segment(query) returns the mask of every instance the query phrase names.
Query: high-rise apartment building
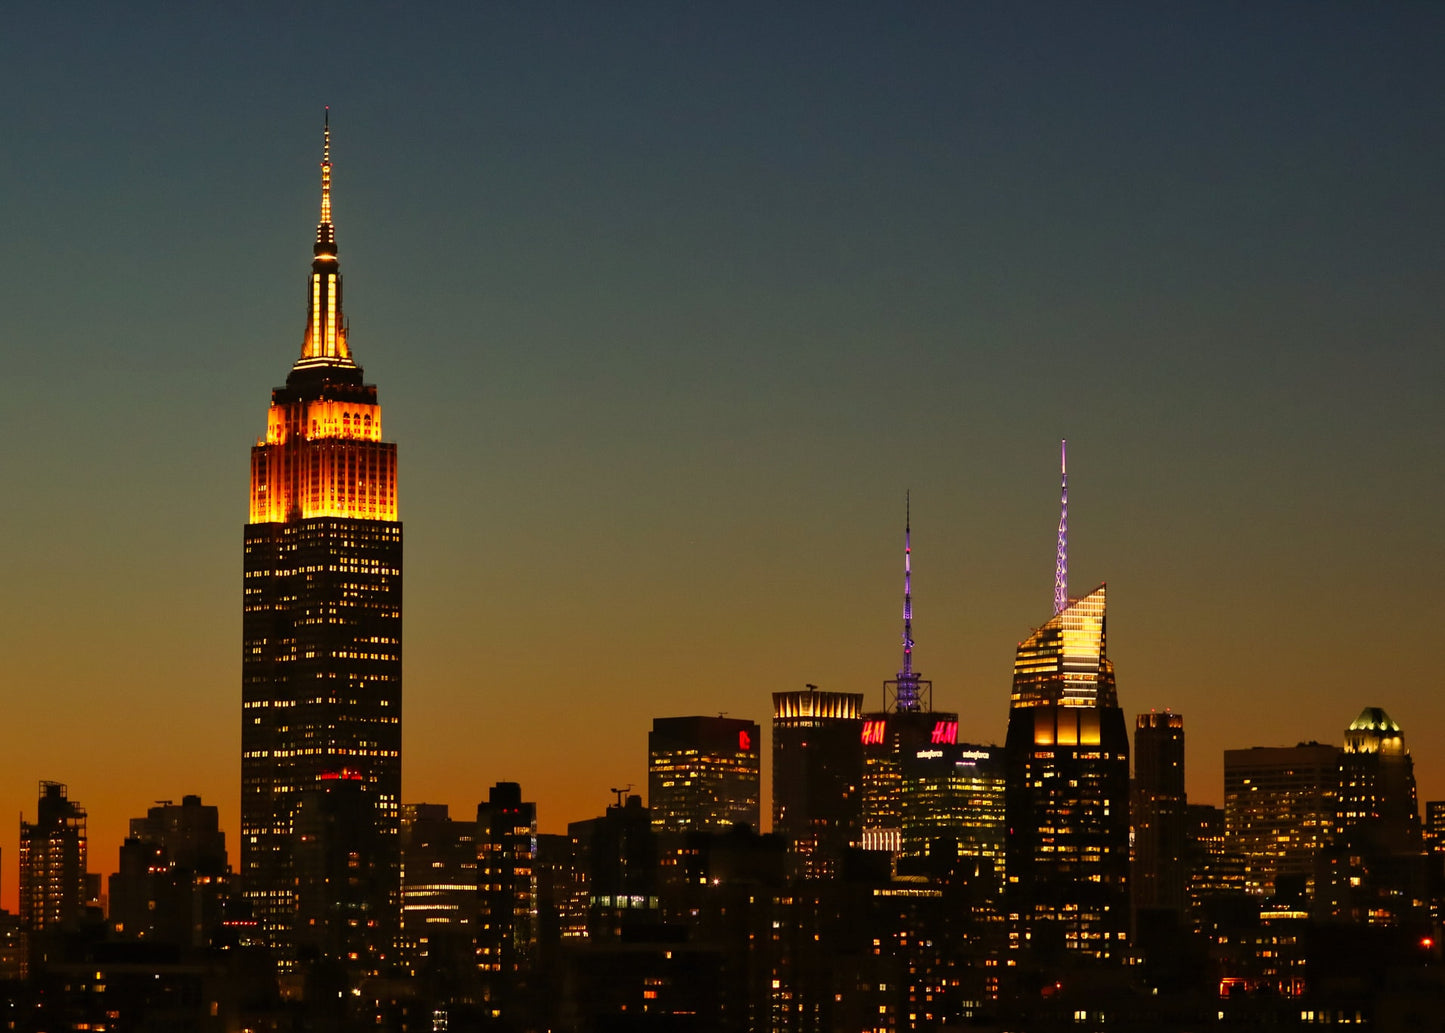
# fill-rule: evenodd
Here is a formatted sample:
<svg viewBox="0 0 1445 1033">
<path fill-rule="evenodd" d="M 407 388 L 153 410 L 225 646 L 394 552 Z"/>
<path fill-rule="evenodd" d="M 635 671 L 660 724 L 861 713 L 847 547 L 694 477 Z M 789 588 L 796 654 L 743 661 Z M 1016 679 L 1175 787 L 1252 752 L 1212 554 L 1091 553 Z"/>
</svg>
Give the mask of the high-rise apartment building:
<svg viewBox="0 0 1445 1033">
<path fill-rule="evenodd" d="M 1278 876 L 1297 876 L 1313 887 L 1316 854 L 1334 831 L 1339 750 L 1332 745 L 1310 742 L 1291 747 L 1259 747 L 1224 751 L 1226 850 L 1244 857 L 1247 891 L 1263 897 L 1273 892 Z"/>
<path fill-rule="evenodd" d="M 773 831 L 784 837 L 788 845 L 790 874 L 813 878 L 838 875 L 844 853 L 860 839 L 863 707 L 862 694 L 820 691 L 810 684 L 805 690 L 773 693 Z"/>
<path fill-rule="evenodd" d="M 1134 910 L 1165 910 L 1182 914 L 1186 906 L 1186 844 L 1185 741 L 1182 715 L 1166 711 L 1137 714 L 1134 742 L 1134 778 L 1132 798 L 1132 818 L 1134 853 L 1132 896 Z"/>
<path fill-rule="evenodd" d="M 760 831 L 760 727 L 753 721 L 723 717 L 694 716 L 654 719 L 649 737 L 648 804 L 655 830 L 662 832 L 723 832 L 740 823 Z"/>
<path fill-rule="evenodd" d="M 297 830 L 293 819 L 302 795 L 318 790 L 336 800 L 313 799 L 312 813 L 336 845 L 368 843 L 369 885 L 378 898 L 368 902 L 370 945 L 362 954 L 383 964 L 392 955 L 399 913 L 399 819 L 401 728 L 402 525 L 397 521 L 396 448 L 383 440 L 376 388 L 367 383 L 348 346 L 331 204 L 330 125 L 323 150 L 321 210 L 308 289 L 308 321 L 302 349 L 283 386 L 273 390 L 265 434 L 252 449 L 249 521 L 244 536 L 241 869 L 244 886 L 262 930 L 284 968 L 296 959 Z M 366 830 L 335 829 L 334 818 L 365 820 Z M 313 857 L 313 871 L 331 865 Z"/>
<path fill-rule="evenodd" d="M 69 797 L 66 784 L 43 780 L 39 785 L 36 822 L 30 823 L 21 818 L 19 844 L 19 916 L 22 927 L 33 948 L 37 937 L 54 932 L 72 931 L 80 925 L 89 895 L 87 883 L 87 815 L 85 809 Z"/>
<path fill-rule="evenodd" d="M 1117 962 L 1124 957 L 1129 926 L 1129 742 L 1123 714 L 1118 705 L 1114 669 L 1106 650 L 1106 587 L 1102 585 L 1080 598 L 1069 597 L 1067 581 L 1067 474 L 1063 464 L 1054 615 L 1017 646 L 1006 745 L 1006 908 L 1014 944 L 1044 957 L 1066 950 L 1076 957 Z"/>
</svg>

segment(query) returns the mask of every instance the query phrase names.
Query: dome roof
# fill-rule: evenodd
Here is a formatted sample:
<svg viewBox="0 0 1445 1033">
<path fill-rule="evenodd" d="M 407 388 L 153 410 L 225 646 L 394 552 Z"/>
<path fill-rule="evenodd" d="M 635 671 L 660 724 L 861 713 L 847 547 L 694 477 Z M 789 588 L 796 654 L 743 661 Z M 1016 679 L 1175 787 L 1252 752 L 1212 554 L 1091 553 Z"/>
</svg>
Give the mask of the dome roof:
<svg viewBox="0 0 1445 1033">
<path fill-rule="evenodd" d="M 1401 729 L 1381 707 L 1368 707 L 1363 710 L 1358 718 L 1348 726 L 1348 731 L 1372 731 L 1391 737 L 1402 735 Z"/>
</svg>

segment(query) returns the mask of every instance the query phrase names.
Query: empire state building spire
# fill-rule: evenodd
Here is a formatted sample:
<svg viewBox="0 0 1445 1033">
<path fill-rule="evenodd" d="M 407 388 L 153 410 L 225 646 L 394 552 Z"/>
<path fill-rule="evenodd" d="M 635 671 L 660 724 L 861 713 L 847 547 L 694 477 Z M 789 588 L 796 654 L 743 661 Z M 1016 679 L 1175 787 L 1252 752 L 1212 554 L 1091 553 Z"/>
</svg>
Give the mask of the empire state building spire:
<svg viewBox="0 0 1445 1033">
<path fill-rule="evenodd" d="M 320 366 L 355 366 L 346 341 L 346 327 L 342 309 L 342 290 L 331 205 L 331 137 L 327 107 L 323 126 L 323 155 L 321 165 L 321 204 L 309 288 L 308 322 L 301 356 L 296 365 L 298 369 Z"/>
</svg>

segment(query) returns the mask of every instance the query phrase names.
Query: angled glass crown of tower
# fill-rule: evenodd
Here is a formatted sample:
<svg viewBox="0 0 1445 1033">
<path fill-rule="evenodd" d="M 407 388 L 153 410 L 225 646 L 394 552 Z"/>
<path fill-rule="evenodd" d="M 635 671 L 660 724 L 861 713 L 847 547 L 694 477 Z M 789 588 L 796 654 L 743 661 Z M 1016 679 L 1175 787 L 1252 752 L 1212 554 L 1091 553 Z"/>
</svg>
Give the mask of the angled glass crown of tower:
<svg viewBox="0 0 1445 1033">
<path fill-rule="evenodd" d="M 314 920 L 356 927 L 332 935 L 364 969 L 380 966 L 391 952 L 398 905 L 401 712 L 402 528 L 397 519 L 396 446 L 383 441 L 376 387 L 365 383 L 348 345 L 331 205 L 330 125 L 326 126 L 323 152 L 321 209 L 308 292 L 309 312 L 302 352 L 282 387 L 273 390 L 265 434 L 252 449 L 249 521 L 245 528 L 244 561 L 241 866 L 247 897 L 284 966 L 294 957 L 297 941 L 294 916 L 298 891 L 306 893 Z M 298 844 L 305 836 L 292 820 L 299 807 L 324 814 L 336 809 L 327 798 L 346 794 L 348 821 L 365 824 L 334 839 L 366 846 L 371 873 L 366 900 L 325 901 L 325 887 L 299 887 Z"/>
<path fill-rule="evenodd" d="M 1063 607 L 1017 647 L 1006 747 L 1006 901 L 1014 943 L 1046 958 L 1064 952 L 1101 961 L 1121 961 L 1125 952 L 1129 918 L 1129 743 L 1122 712 L 1118 707 L 1113 667 L 1106 654 L 1106 588 L 1102 585 L 1080 598 L 1065 598 Z"/>
</svg>

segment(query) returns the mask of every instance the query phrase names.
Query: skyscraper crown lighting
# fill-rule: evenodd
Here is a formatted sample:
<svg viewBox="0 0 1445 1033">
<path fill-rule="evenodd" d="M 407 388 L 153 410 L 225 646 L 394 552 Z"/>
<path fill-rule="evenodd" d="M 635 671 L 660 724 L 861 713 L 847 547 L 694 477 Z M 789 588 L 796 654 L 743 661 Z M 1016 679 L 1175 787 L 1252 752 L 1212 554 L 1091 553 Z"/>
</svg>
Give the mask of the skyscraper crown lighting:
<svg viewBox="0 0 1445 1033">
<path fill-rule="evenodd" d="M 324 131 L 321 190 L 322 200 L 308 294 L 308 320 L 301 351 L 284 387 L 274 390 L 265 432 L 252 454 L 249 522 L 254 524 L 320 517 L 393 521 L 397 519 L 396 446 L 382 442 L 382 416 L 375 386 L 364 384 L 363 373 L 348 348 L 331 200 L 331 138 L 328 115 Z"/>
<path fill-rule="evenodd" d="M 1101 584 L 1088 594 L 1071 602 L 1019 645 L 1015 661 L 1012 706 L 1021 707 L 1051 704 L 1069 707 L 1118 706 L 1113 667 L 1107 656 L 1106 625 L 1106 584 Z"/>
</svg>

